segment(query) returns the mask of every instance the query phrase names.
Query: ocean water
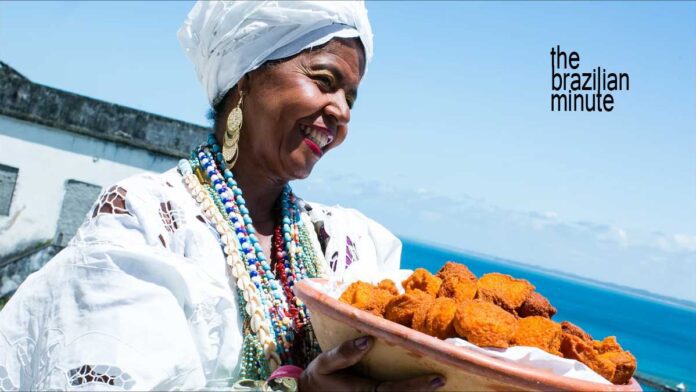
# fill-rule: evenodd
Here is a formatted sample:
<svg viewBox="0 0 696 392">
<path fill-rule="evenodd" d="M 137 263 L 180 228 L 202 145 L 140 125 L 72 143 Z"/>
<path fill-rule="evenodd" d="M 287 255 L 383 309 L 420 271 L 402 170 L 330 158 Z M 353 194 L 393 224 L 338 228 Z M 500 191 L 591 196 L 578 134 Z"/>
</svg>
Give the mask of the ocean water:
<svg viewBox="0 0 696 392">
<path fill-rule="evenodd" d="M 696 390 L 696 308 L 683 305 L 668 303 L 659 299 L 643 296 L 611 287 L 538 270 L 533 267 L 510 263 L 492 258 L 434 247 L 403 239 L 402 268 L 414 269 L 421 266 L 435 273 L 447 260 L 465 263 L 476 276 L 491 272 L 500 272 L 531 281 L 536 287 L 559 311 L 552 319 L 559 321 L 567 320 L 580 326 L 597 339 L 614 335 L 625 350 L 629 350 L 638 360 L 637 374 L 671 387 L 683 382 L 688 390 Z M 650 389 L 644 384 L 644 389 Z"/>
</svg>

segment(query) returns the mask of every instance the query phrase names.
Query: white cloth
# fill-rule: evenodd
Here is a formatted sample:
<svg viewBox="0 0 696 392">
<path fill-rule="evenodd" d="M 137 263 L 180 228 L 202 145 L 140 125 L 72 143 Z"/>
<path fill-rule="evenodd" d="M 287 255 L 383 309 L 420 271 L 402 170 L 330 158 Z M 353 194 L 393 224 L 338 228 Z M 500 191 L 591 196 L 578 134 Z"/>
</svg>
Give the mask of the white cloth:
<svg viewBox="0 0 696 392">
<path fill-rule="evenodd" d="M 366 52 L 366 65 L 371 61 L 373 50 L 373 36 L 363 1 L 215 1 L 199 0 L 192 9 L 177 35 L 180 43 L 189 59 L 193 64 L 211 105 L 215 105 L 245 74 L 257 68 L 267 61 L 291 56 L 305 49 L 323 44 L 335 37 L 360 37 Z"/>
<path fill-rule="evenodd" d="M 157 389 L 220 388 L 238 377 L 242 339 L 237 295 L 226 266 L 217 233 L 183 185 L 181 177 L 174 169 L 161 175 L 144 174 L 125 180 L 102 194 L 69 246 L 22 284 L 0 314 L 0 390 L 88 389 L 140 390 Z M 379 273 L 398 270 L 401 247 L 399 240 L 381 226 L 355 210 L 300 202 L 322 234 L 319 241 L 326 250 L 327 269 L 334 278 L 365 277 Z"/>
</svg>

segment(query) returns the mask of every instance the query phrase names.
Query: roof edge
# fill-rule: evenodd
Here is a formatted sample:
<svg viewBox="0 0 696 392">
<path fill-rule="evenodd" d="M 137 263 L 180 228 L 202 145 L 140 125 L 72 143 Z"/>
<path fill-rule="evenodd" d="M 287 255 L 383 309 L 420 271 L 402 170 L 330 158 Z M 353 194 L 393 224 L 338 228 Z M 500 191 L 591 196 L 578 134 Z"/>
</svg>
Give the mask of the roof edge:
<svg viewBox="0 0 696 392">
<path fill-rule="evenodd" d="M 27 78 L 5 63 L 0 61 L 0 114 L 6 116 L 108 141 L 126 144 L 136 148 L 148 150 L 155 153 L 176 157 L 186 157 L 192 148 L 206 140 L 207 134 L 212 131 L 210 127 L 205 127 L 69 92 L 32 82 Z"/>
</svg>

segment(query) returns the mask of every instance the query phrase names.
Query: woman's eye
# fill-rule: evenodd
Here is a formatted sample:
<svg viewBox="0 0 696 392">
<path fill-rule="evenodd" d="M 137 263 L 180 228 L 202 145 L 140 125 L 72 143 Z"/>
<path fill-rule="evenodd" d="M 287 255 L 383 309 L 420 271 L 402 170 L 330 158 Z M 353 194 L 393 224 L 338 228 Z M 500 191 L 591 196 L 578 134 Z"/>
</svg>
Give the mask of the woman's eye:
<svg viewBox="0 0 696 392">
<path fill-rule="evenodd" d="M 333 86 L 333 78 L 327 75 L 317 75 L 316 78 L 321 84 L 328 88 L 334 87 Z"/>
</svg>

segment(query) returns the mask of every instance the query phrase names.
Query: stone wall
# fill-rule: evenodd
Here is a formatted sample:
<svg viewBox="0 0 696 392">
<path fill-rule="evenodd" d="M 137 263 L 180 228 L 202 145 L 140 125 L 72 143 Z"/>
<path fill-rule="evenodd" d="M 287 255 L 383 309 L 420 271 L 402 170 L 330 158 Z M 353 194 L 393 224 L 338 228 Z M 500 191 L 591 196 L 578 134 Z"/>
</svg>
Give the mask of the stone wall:
<svg viewBox="0 0 696 392">
<path fill-rule="evenodd" d="M 86 97 L 34 83 L 4 63 L 0 62 L 0 114 L 30 122 L 89 136 L 175 157 L 184 157 L 192 147 L 204 141 L 209 129 L 196 125 L 129 108 L 119 105 Z"/>
<path fill-rule="evenodd" d="M 0 62 L 0 191 L 0 304 L 31 273 L 40 268 L 67 244 L 85 217 L 100 191 L 125 178 L 144 172 L 162 172 L 170 169 L 196 145 L 205 141 L 210 129 L 74 94 L 34 83 L 4 63 Z"/>
</svg>

